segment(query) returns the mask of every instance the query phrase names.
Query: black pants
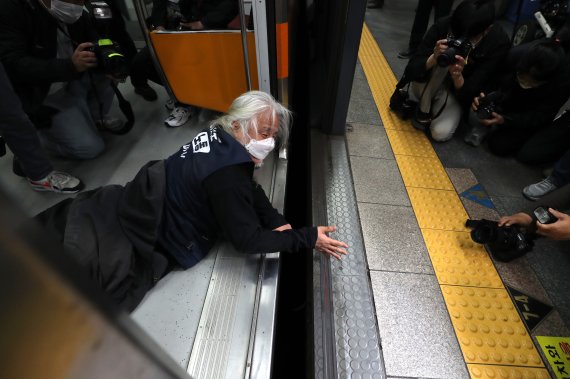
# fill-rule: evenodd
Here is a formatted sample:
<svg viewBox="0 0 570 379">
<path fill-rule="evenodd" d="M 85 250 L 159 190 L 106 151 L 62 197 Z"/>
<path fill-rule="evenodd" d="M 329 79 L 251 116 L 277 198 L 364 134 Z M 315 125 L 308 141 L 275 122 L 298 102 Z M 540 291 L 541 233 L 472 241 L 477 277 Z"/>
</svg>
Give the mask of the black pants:
<svg viewBox="0 0 570 379">
<path fill-rule="evenodd" d="M 409 42 L 409 47 L 414 49 L 418 47 L 422 40 L 429 24 L 429 18 L 432 8 L 434 9 L 434 21 L 442 17 L 449 15 L 453 4 L 453 0 L 419 0 L 417 6 Z"/>
<path fill-rule="evenodd" d="M 507 128 L 500 128 L 489 137 L 489 147 L 494 154 L 501 156 L 515 155 L 518 160 L 526 164 L 544 164 L 553 162 L 559 159 L 570 147 L 570 112 L 567 111 L 560 117 L 545 128 L 537 130 L 521 130 L 515 127 Z"/>
<path fill-rule="evenodd" d="M 130 71 L 131 82 L 134 87 L 138 87 L 143 86 L 147 84 L 147 80 L 150 80 L 158 84 L 163 85 L 162 81 L 154 65 L 148 46 L 145 46 L 135 55 L 133 59 L 131 64 Z"/>
<path fill-rule="evenodd" d="M 27 177 L 33 180 L 38 180 L 47 176 L 54 169 L 42 147 L 35 127 L 24 112 L 20 101 L 14 91 L 2 64 L 0 64 L 0 134 L 16 158 Z"/>
<path fill-rule="evenodd" d="M 565 186 L 565 185 L 570 183 L 570 150 L 564 154 L 560 160 L 555 164 L 554 169 L 551 175 L 551 178 L 554 184 L 559 187 Z"/>
</svg>

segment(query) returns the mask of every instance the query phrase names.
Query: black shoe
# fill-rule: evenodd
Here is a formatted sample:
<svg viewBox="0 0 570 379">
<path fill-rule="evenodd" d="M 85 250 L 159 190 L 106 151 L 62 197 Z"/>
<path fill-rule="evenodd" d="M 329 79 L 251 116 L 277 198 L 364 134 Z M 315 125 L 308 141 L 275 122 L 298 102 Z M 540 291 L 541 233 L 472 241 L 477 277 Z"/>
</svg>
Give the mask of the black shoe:
<svg viewBox="0 0 570 379">
<path fill-rule="evenodd" d="M 156 91 L 147 84 L 146 84 L 142 86 L 135 87 L 135 93 L 141 95 L 145 100 L 149 101 L 153 101 L 157 100 L 158 97 Z"/>
<path fill-rule="evenodd" d="M 12 169 L 14 174 L 20 177 L 26 177 L 26 175 L 23 170 L 18 160 L 14 157 L 13 160 L 13 165 Z"/>
<path fill-rule="evenodd" d="M 384 2 L 384 0 L 370 0 L 367 5 L 368 10 L 369 9 L 372 9 L 383 8 Z"/>
<path fill-rule="evenodd" d="M 399 52 L 397 56 L 401 59 L 410 59 L 416 52 L 417 50 L 418 49 L 409 47 L 407 50 Z"/>
<path fill-rule="evenodd" d="M 431 117 L 429 113 L 426 113 L 419 110 L 417 110 L 415 115 L 412 119 L 412 126 L 417 129 L 425 132 L 430 129 L 429 128 L 431 124 Z"/>
</svg>

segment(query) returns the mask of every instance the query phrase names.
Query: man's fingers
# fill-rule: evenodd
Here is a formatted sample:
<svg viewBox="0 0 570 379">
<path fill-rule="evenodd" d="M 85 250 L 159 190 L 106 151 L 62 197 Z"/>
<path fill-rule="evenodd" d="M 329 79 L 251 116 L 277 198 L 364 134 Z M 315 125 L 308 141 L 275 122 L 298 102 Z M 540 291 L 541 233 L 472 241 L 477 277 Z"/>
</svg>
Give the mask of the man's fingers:
<svg viewBox="0 0 570 379">
<path fill-rule="evenodd" d="M 553 214 L 553 215 L 559 219 L 567 217 L 567 215 L 554 209 L 550 208 L 549 207 L 549 212 Z"/>
<path fill-rule="evenodd" d="M 76 50 L 83 51 L 93 46 L 93 43 L 89 42 L 85 42 L 78 45 Z"/>
</svg>

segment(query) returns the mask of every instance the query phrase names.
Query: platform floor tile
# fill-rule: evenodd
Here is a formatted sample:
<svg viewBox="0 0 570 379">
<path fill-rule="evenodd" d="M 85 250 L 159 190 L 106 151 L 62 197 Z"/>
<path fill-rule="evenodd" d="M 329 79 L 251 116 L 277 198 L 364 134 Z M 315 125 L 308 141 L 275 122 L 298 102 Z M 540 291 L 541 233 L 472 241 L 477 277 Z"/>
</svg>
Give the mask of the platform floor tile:
<svg viewBox="0 0 570 379">
<path fill-rule="evenodd" d="M 497 288 L 503 288 L 503 284 L 486 250 L 480 245 L 474 243 L 471 239 L 469 233 L 463 232 L 423 229 L 422 233 L 433 265 L 440 284 Z"/>
<path fill-rule="evenodd" d="M 454 191 L 454 188 L 448 176 L 439 159 L 432 157 L 421 157 L 405 155 L 396 155 L 396 160 L 406 187 L 415 187 L 448 190 Z"/>
<path fill-rule="evenodd" d="M 389 109 L 389 100 L 396 83 L 393 73 L 365 24 L 362 34 L 359 58 L 368 81 L 407 191 L 431 259 L 436 275 L 463 357 L 471 378 L 540 379 L 548 375 L 543 362 L 504 285 L 487 253 L 483 248 L 472 243 L 464 223 L 468 217 L 463 204 L 445 172 L 427 136 L 423 133 L 410 129 L 409 123 L 398 119 Z M 381 311 L 386 312 L 394 303 L 383 304 L 380 296 Z M 406 291 L 398 290 L 397 302 L 406 298 Z M 379 326 L 382 335 L 384 315 L 379 314 Z M 398 373 L 387 370 L 388 375 L 402 376 Z M 390 349 L 386 349 L 385 356 L 389 357 Z M 431 326 L 430 333 L 436 333 L 435 328 Z M 387 369 L 391 360 L 387 359 Z M 418 314 L 415 319 L 422 319 Z M 403 376 L 410 375 L 409 371 Z"/>
</svg>

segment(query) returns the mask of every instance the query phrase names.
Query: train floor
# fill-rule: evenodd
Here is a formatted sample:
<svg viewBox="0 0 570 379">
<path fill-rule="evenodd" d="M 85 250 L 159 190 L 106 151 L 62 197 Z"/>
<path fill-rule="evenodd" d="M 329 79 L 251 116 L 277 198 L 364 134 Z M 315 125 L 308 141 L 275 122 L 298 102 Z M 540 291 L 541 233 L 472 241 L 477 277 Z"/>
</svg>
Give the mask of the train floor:
<svg viewBox="0 0 570 379">
<path fill-rule="evenodd" d="M 570 306 L 568 273 L 570 269 L 570 243 L 538 239 L 532 252 L 510 263 L 491 262 L 486 252 L 470 242 L 467 231 L 462 225 L 466 217 L 496 219 L 500 216 L 514 213 L 533 205 L 521 195 L 522 188 L 541 179 L 542 168 L 525 166 L 514 160 L 493 156 L 485 146 L 474 148 L 462 142 L 465 130 L 459 130 L 452 140 L 444 143 L 430 142 L 422 133 L 395 119 L 388 109 L 387 101 L 408 61 L 397 58 L 397 52 L 406 49 L 416 1 L 388 1 L 382 9 L 368 9 L 354 79 L 347 121 L 347 142 L 373 291 L 387 378 L 444 378 L 453 379 L 473 377 L 543 377 L 546 373 L 536 356 L 519 359 L 517 354 L 522 342 L 508 342 L 510 327 L 494 322 L 496 316 L 488 316 L 472 298 L 482 299 L 508 291 L 514 299 L 525 299 L 524 294 L 548 306 L 542 315 L 529 325 L 530 336 L 570 336 Z M 475 260 L 468 258 L 470 248 L 478 251 Z M 473 315 L 480 315 L 481 324 L 471 322 Z M 464 310 L 456 304 L 472 305 L 477 307 Z M 454 253 L 454 247 L 462 251 L 460 259 Z M 509 302 L 507 308 L 516 313 Z"/>
</svg>

